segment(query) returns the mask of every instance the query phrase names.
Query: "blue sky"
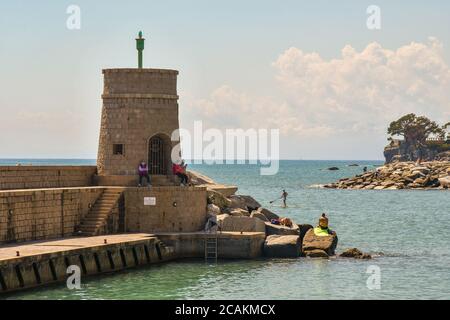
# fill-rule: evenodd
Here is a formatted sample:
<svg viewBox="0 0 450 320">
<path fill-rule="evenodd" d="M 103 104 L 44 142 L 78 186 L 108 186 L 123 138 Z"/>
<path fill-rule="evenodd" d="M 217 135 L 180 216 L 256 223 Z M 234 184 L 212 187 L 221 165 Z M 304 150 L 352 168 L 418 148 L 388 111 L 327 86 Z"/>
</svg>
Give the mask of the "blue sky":
<svg viewBox="0 0 450 320">
<path fill-rule="evenodd" d="M 312 96 L 297 104 L 299 91 L 302 96 L 312 94 L 304 87 L 286 88 L 286 81 L 296 82 L 298 74 L 287 74 L 281 71 L 287 58 L 286 51 L 293 47 L 305 54 L 317 53 L 321 58 L 324 72 L 329 72 L 329 61 L 341 58 L 341 50 L 348 45 L 361 53 L 372 43 L 377 43 L 385 50 L 395 51 L 414 42 L 428 46 L 431 55 L 437 52 L 427 38 L 435 37 L 443 48 L 439 52 L 439 67 L 426 71 L 438 73 L 436 77 L 442 80 L 442 92 L 429 88 L 420 88 L 424 96 L 435 95 L 416 105 L 409 97 L 393 96 L 393 105 L 407 101 L 410 111 L 428 113 L 421 103 L 439 105 L 429 113 L 440 121 L 448 120 L 446 96 L 448 68 L 450 61 L 449 36 L 450 24 L 450 2 L 446 1 L 156 1 L 75 1 L 1 1 L 0 6 L 0 107 L 2 132 L 0 157 L 96 157 L 101 106 L 102 76 L 100 69 L 114 67 L 134 67 L 136 63 L 134 37 L 140 29 L 147 39 L 143 63 L 148 67 L 174 68 L 180 71 L 179 82 L 181 126 L 189 127 L 193 120 L 203 119 L 202 104 L 223 106 L 223 96 L 237 98 L 233 103 L 236 117 L 240 116 L 240 102 L 261 106 L 255 112 L 264 113 L 266 102 L 271 113 L 283 104 L 290 110 L 280 118 L 286 117 L 293 121 L 309 118 L 311 123 L 324 121 L 324 125 L 336 140 L 330 143 L 330 135 L 316 139 L 305 138 L 303 131 L 286 128 L 281 149 L 281 158 L 330 159 L 379 159 L 386 137 L 380 134 L 380 124 L 367 123 L 375 128 L 361 135 L 350 132 L 337 133 L 341 127 L 355 126 L 367 120 L 357 118 L 339 123 L 346 115 L 341 113 L 332 125 L 327 119 L 312 119 L 313 113 L 304 114 L 304 110 L 313 110 L 316 102 L 321 112 L 326 112 L 321 101 L 330 101 L 327 97 Z M 366 26 L 366 8 L 373 3 L 381 8 L 382 30 L 368 30 Z M 66 8 L 73 3 L 81 8 L 81 30 L 66 29 Z M 417 54 L 401 62 L 413 68 L 417 64 L 430 65 L 426 55 Z M 386 104 L 392 93 L 381 84 L 373 90 L 380 92 L 377 99 Z M 352 104 L 332 96 L 343 109 L 366 107 L 365 102 Z M 301 68 L 308 59 L 299 54 L 293 54 L 291 63 Z M 221 126 L 208 114 L 204 114 L 206 125 Z M 304 122 L 302 126 L 309 134 L 316 129 Z M 262 122 L 257 115 L 250 116 L 244 119 Z M 416 87 L 414 83 L 405 83 L 404 88 Z M 376 118 L 381 118 L 378 113 L 368 112 Z M 392 111 L 392 121 L 399 114 Z M 408 75 L 411 69 L 401 69 Z M 386 105 L 383 114 L 390 109 Z"/>
</svg>

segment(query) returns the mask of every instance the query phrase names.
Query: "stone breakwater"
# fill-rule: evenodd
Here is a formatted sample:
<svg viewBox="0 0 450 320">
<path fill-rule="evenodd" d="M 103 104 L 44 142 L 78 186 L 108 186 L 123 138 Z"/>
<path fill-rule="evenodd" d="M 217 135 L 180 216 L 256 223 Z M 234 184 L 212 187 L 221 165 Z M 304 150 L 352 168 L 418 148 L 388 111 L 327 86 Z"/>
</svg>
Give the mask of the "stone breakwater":
<svg viewBox="0 0 450 320">
<path fill-rule="evenodd" d="M 339 239 L 336 234 L 325 236 L 317 236 L 314 231 L 313 226 L 309 224 L 297 224 L 289 218 L 282 217 L 262 206 L 259 202 L 249 195 L 238 195 L 233 193 L 238 189 L 232 186 L 217 185 L 212 179 L 195 172 L 189 172 L 191 182 L 195 185 L 201 185 L 207 188 L 208 205 L 207 209 L 208 221 L 204 230 L 224 232 L 234 232 L 238 233 L 255 232 L 264 235 L 263 255 L 267 257 L 288 258 L 306 257 L 315 258 L 326 258 L 335 256 L 335 250 Z M 338 256 L 356 258 L 360 258 L 358 254 L 346 254 Z M 366 259 L 370 259 L 371 255 L 360 253 Z"/>
<path fill-rule="evenodd" d="M 410 189 L 450 189 L 450 161 L 432 161 L 419 163 L 411 162 L 400 162 L 387 164 L 372 171 L 349 178 L 345 178 L 341 179 L 337 182 L 324 185 L 325 188 L 344 189 L 387 190 Z"/>
</svg>

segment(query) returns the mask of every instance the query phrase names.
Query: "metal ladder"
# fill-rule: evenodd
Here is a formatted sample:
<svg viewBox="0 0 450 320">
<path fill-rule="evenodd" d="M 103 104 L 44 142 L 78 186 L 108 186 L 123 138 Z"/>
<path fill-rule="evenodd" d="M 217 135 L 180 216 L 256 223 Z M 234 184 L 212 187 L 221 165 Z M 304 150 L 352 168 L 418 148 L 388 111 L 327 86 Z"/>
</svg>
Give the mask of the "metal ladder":
<svg viewBox="0 0 450 320">
<path fill-rule="evenodd" d="M 213 233 L 215 234 L 206 234 L 205 237 L 205 261 L 207 262 L 213 260 L 217 263 L 218 253 L 218 240 L 217 233 Z"/>
</svg>

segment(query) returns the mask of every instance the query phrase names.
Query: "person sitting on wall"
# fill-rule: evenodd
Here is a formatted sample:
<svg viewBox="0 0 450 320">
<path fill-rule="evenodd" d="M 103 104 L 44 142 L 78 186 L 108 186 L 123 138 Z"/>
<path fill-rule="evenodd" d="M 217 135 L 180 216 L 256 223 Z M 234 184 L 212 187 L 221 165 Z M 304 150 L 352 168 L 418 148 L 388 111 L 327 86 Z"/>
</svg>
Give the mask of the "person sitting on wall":
<svg viewBox="0 0 450 320">
<path fill-rule="evenodd" d="M 187 185 L 188 181 L 188 176 L 184 173 L 184 169 L 181 164 L 174 162 L 172 168 L 173 174 L 179 177 L 180 179 L 181 185 Z"/>
<path fill-rule="evenodd" d="M 314 234 L 317 236 L 322 236 L 335 235 L 336 233 L 330 229 L 329 230 L 328 223 L 328 219 L 325 213 L 322 213 L 321 217 L 319 219 L 319 224 L 318 226 L 314 228 Z"/>
<path fill-rule="evenodd" d="M 145 178 L 147 181 L 149 188 L 151 185 L 151 183 L 149 174 L 148 167 L 145 161 L 143 160 L 142 160 L 138 167 L 139 181 L 139 185 L 137 186 L 141 187 L 143 178 Z"/>
<path fill-rule="evenodd" d="M 188 174 L 187 173 L 187 166 L 188 166 L 183 159 L 181 163 L 182 172 L 185 176 L 186 184 L 191 185 L 190 180 L 190 178 Z"/>
</svg>

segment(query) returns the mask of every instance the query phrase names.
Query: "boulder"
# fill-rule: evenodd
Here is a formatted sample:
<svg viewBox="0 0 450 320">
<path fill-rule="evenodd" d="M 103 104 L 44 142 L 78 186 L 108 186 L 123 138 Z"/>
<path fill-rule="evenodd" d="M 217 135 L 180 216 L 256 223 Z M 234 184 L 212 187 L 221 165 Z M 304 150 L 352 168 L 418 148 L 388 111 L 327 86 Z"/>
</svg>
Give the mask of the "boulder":
<svg viewBox="0 0 450 320">
<path fill-rule="evenodd" d="M 292 228 L 286 226 L 273 224 L 270 222 L 265 222 L 265 230 L 267 235 L 300 235 L 299 228 L 295 223 L 294 223 Z"/>
<path fill-rule="evenodd" d="M 319 249 L 315 249 L 313 250 L 309 250 L 311 251 L 304 252 L 304 254 L 306 257 L 317 258 L 327 258 L 330 256 L 324 251 Z"/>
<path fill-rule="evenodd" d="M 440 186 L 441 186 L 445 188 L 450 188 L 450 176 L 445 176 L 447 177 L 438 178 L 438 179 Z"/>
<path fill-rule="evenodd" d="M 215 184 L 215 181 L 208 177 L 197 172 L 193 171 L 188 171 L 187 174 L 194 185 L 207 184 Z"/>
<path fill-rule="evenodd" d="M 219 215 L 221 214 L 221 210 L 217 205 L 213 204 L 208 204 L 207 209 L 207 214 L 210 215 Z"/>
<path fill-rule="evenodd" d="M 328 170 L 335 171 L 335 170 L 339 170 L 339 168 L 337 167 L 329 167 Z"/>
<path fill-rule="evenodd" d="M 245 232 L 261 232 L 265 233 L 265 225 L 263 221 L 257 218 L 252 217 L 238 216 L 231 216 L 227 214 L 217 216 L 218 223 L 222 231 Z"/>
<path fill-rule="evenodd" d="M 278 219 L 281 217 L 275 213 L 274 213 L 268 209 L 261 207 L 255 211 L 257 211 L 261 213 L 266 216 L 266 217 L 269 221 L 273 219 Z"/>
<path fill-rule="evenodd" d="M 373 257 L 369 254 L 363 253 L 363 252 L 356 248 L 351 248 L 346 250 L 338 256 L 343 257 L 347 257 L 361 259 L 370 259 Z"/>
<path fill-rule="evenodd" d="M 207 190 L 212 190 L 218 192 L 227 198 L 235 194 L 238 189 L 238 187 L 237 186 L 229 185 L 217 184 L 213 184 L 215 185 L 203 185 L 201 186 L 206 186 Z"/>
<path fill-rule="evenodd" d="M 326 252 L 330 256 L 334 255 L 338 240 L 337 235 L 320 236 L 316 236 L 313 229 L 309 229 L 306 233 L 303 239 L 302 250 L 306 254 L 307 251 L 317 250 L 322 250 Z"/>
<path fill-rule="evenodd" d="M 301 252 L 301 246 L 300 237 L 297 235 L 271 235 L 266 238 L 264 245 L 264 253 L 266 257 L 294 258 L 299 257 Z"/>
<path fill-rule="evenodd" d="M 230 206 L 231 204 L 231 200 L 228 199 L 220 193 L 216 191 L 212 190 L 207 190 L 208 203 L 214 204 L 222 209 L 223 209 Z"/>
<path fill-rule="evenodd" d="M 251 213 L 250 217 L 254 217 L 259 219 L 265 222 L 269 222 L 269 219 L 263 214 L 262 213 L 255 210 Z"/>
<path fill-rule="evenodd" d="M 300 237 L 302 244 L 303 242 L 303 240 L 305 235 L 307 231 L 313 228 L 313 226 L 308 224 L 301 224 L 299 225 L 298 225 Z"/>
<path fill-rule="evenodd" d="M 230 207 L 233 208 L 239 208 L 247 210 L 251 212 L 252 211 L 257 209 L 261 207 L 260 203 L 250 196 L 244 195 L 231 195 L 229 199 L 231 200 Z"/>
</svg>

